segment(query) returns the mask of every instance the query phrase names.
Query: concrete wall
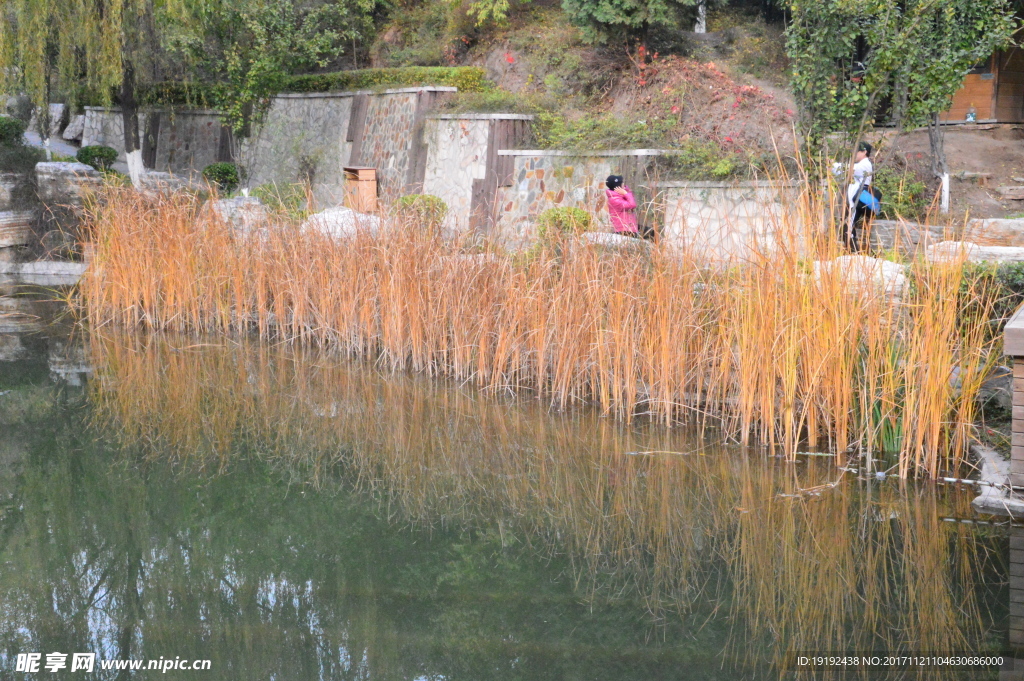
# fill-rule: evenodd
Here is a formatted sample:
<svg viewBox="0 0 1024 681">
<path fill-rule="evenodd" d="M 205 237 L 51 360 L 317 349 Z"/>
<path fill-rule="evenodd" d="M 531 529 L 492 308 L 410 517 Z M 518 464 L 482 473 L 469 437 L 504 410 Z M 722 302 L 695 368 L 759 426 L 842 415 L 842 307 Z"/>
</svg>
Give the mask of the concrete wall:
<svg viewBox="0 0 1024 681">
<path fill-rule="evenodd" d="M 747 258 L 775 247 L 777 234 L 786 230 L 781 229 L 783 219 L 793 220 L 797 214 L 794 208 L 800 187 L 799 183 L 760 182 L 662 182 L 657 185 L 659 201 L 664 211 L 662 236 L 667 243 L 703 251 L 712 259 Z"/>
</svg>

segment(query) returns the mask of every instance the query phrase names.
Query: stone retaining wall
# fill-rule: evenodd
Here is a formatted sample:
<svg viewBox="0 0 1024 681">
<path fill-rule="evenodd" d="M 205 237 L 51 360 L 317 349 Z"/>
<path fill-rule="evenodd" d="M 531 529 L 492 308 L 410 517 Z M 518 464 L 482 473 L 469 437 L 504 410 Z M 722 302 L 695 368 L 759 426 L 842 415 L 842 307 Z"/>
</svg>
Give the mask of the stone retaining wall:
<svg viewBox="0 0 1024 681">
<path fill-rule="evenodd" d="M 472 228 L 489 229 L 493 223 L 495 212 L 494 202 L 498 186 L 511 180 L 512 156 L 498 156 L 498 149 L 514 148 L 527 139 L 532 116 L 512 114 L 434 114 L 425 121 L 424 142 L 427 148 L 427 162 L 422 192 L 437 196 L 444 200 L 449 209 L 446 221 L 448 229 L 461 231 Z"/>
<path fill-rule="evenodd" d="M 120 109 L 97 107 L 86 107 L 85 120 L 82 138 L 82 146 L 102 145 L 110 147 L 116 150 L 118 154 L 118 161 L 125 162 L 124 131 L 122 114 Z M 145 130 L 146 122 L 146 113 L 139 113 L 139 120 L 140 131 Z"/>
<path fill-rule="evenodd" d="M 498 156 L 514 158 L 511 176 L 505 185 L 497 189 L 497 231 L 506 240 L 517 241 L 533 236 L 536 217 L 546 209 L 563 206 L 580 208 L 593 212 L 598 221 L 598 229 L 611 230 L 606 208 L 605 181 L 610 174 L 623 174 L 627 185 L 633 190 L 638 202 L 638 213 L 644 214 L 640 220 L 647 219 L 645 208 L 650 209 L 651 201 L 647 188 L 650 183 L 649 171 L 655 158 L 663 152 L 656 150 L 642 149 L 600 152 L 583 155 L 577 152 L 549 150 L 498 150 Z"/>
<path fill-rule="evenodd" d="M 139 114 L 140 135 L 144 162 L 147 168 L 182 175 L 190 175 L 215 162 L 232 160 L 233 140 L 229 129 L 222 125 L 217 112 L 206 110 L 184 110 L 180 111 L 156 111 Z M 125 162 L 122 110 L 115 108 L 87 107 L 82 135 L 82 146 L 99 145 L 108 146 L 118 151 L 118 161 Z"/>
<path fill-rule="evenodd" d="M 773 250 L 778 246 L 777 239 L 780 234 L 796 237 L 803 236 L 797 222 L 799 214 L 795 207 L 801 184 L 761 181 L 739 182 L 692 182 L 662 182 L 657 184 L 657 203 L 663 207 L 662 238 L 668 244 L 683 246 L 703 252 L 711 259 L 747 258 Z"/>
<path fill-rule="evenodd" d="M 421 192 L 427 164 L 423 125 L 426 114 L 433 108 L 441 94 L 456 91 L 451 87 L 424 86 L 372 92 L 368 91 L 278 95 L 273 101 L 264 121 L 250 141 L 240 146 L 239 162 L 249 170 L 249 185 L 273 184 L 282 185 L 309 180 L 316 199 L 322 206 L 338 205 L 344 197 L 343 166 L 364 166 L 377 168 L 379 193 L 387 200 L 404 194 Z"/>
</svg>

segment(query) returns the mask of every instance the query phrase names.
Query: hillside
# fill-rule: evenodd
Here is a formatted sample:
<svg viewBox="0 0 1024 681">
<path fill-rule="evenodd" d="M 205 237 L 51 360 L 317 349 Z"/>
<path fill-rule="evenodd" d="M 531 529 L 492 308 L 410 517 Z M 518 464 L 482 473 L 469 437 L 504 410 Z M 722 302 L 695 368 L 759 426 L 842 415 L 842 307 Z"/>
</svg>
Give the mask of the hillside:
<svg viewBox="0 0 1024 681">
<path fill-rule="evenodd" d="M 382 31 L 372 50 L 374 66 L 406 66 L 439 63 L 480 66 L 499 89 L 492 93 L 459 95 L 446 105 L 453 110 L 508 110 L 538 114 L 537 145 L 542 147 L 604 149 L 639 147 L 682 150 L 680 175 L 698 178 L 741 176 L 766 172 L 792 153 L 795 104 L 784 86 L 786 65 L 781 28 L 767 24 L 754 13 L 735 10 L 712 12 L 708 34 L 680 32 L 653 35 L 645 48 L 588 44 L 579 29 L 568 23 L 558 5 L 538 4 L 509 17 L 508 25 L 482 32 L 469 23 L 463 26 L 467 33 L 450 38 L 451 27 L 423 14 L 435 10 L 426 6 L 415 12 L 398 14 Z"/>
</svg>

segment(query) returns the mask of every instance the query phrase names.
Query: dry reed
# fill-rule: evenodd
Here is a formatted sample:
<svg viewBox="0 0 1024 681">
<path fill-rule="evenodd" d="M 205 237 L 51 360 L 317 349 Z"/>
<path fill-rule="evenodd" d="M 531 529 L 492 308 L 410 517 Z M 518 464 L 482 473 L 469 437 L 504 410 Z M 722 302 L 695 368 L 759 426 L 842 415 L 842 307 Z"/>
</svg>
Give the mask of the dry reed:
<svg viewBox="0 0 1024 681">
<path fill-rule="evenodd" d="M 336 240 L 276 216 L 258 230 L 233 229 L 188 196 L 144 197 L 129 190 L 109 189 L 92 215 L 93 264 L 82 283 L 87 318 L 95 329 L 106 325 L 196 333 L 257 333 L 264 338 L 297 340 L 372 358 L 385 366 L 450 376 L 494 391 L 534 389 L 558 406 L 590 401 L 623 420 L 645 412 L 667 425 L 684 421 L 720 426 L 727 438 L 779 448 L 792 459 L 803 443 L 832 450 L 842 465 L 851 450 L 892 453 L 901 476 L 936 475 L 959 466 L 973 431 L 976 392 L 993 357 L 994 339 L 983 315 L 959 316 L 966 299 L 983 308 L 990 305 L 988 293 L 973 286 L 962 292 L 962 262 L 931 264 L 918 260 L 909 265 L 910 290 L 902 297 L 882 294 L 854 266 L 813 267 L 840 254 L 836 242 L 817 233 L 823 203 L 807 192 L 774 222 L 771 244 L 741 261 L 709 263 L 698 248 L 656 248 L 647 256 L 612 255 L 595 246 L 562 243 L 527 254 L 505 254 L 494 248 L 471 256 L 414 223 L 388 224 L 379 235 Z M 951 379 L 954 367 L 960 367 L 958 386 Z"/>
<path fill-rule="evenodd" d="M 982 637 L 983 605 L 976 599 L 987 568 L 970 527 L 940 519 L 969 511 L 969 495 L 940 493 L 934 486 L 836 482 L 836 472 L 827 462 L 810 457 L 797 466 L 777 458 L 712 448 L 691 432 L 638 422 L 629 427 L 580 410 L 553 416 L 535 401 L 507 402 L 481 398 L 478 392 L 415 376 L 393 379 L 318 349 L 253 342 L 200 342 L 188 337 L 92 335 L 91 356 L 96 373 L 92 395 L 100 425 L 150 456 L 177 459 L 199 466 L 226 467 L 242 454 L 254 452 L 292 472 L 299 463 L 324 486 L 337 479 L 372 494 L 394 521 L 485 528 L 501 536 L 503 545 L 531 547 L 532 551 L 566 553 L 575 560 L 580 588 L 594 597 L 640 596 L 654 614 L 685 613 L 706 602 L 734 615 L 734 655 L 763 655 L 780 665 L 795 651 L 884 650 L 890 652 L 974 650 Z M 957 671 L 939 671 L 932 678 L 957 678 Z"/>
</svg>

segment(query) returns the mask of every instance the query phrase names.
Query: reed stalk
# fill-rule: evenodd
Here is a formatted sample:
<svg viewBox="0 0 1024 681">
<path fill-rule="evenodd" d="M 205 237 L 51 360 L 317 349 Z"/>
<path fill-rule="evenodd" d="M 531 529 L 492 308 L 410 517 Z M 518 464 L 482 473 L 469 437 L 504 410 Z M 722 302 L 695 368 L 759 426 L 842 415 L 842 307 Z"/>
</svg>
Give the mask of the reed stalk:
<svg viewBox="0 0 1024 681">
<path fill-rule="evenodd" d="M 978 598 L 992 565 L 971 527 L 940 518 L 969 514 L 971 495 L 925 482 L 873 482 L 840 477 L 827 459 L 801 456 L 798 465 L 759 452 L 724 449 L 685 429 L 667 429 L 649 421 L 626 425 L 581 409 L 554 415 L 534 400 L 488 400 L 472 389 L 413 375 L 396 380 L 380 369 L 346 361 L 335 352 L 298 345 L 196 340 L 190 335 L 120 335 L 102 330 L 89 338 L 95 377 L 90 391 L 100 433 L 112 433 L 130 453 L 205 469 L 228 469 L 243 457 L 261 456 L 301 484 L 309 479 L 322 488 L 337 484 L 367 493 L 393 522 L 499 532 L 503 545 L 543 556 L 555 554 L 571 556 L 580 592 L 601 598 L 639 597 L 657 620 L 699 609 L 704 617 L 732 616 L 731 654 L 784 665 L 788 655 L 801 651 L 939 652 L 976 649 L 984 635 L 985 603 Z M 952 670 L 935 670 L 930 678 L 961 678 Z"/>
<path fill-rule="evenodd" d="M 248 232 L 230 227 L 187 195 L 145 197 L 126 189 L 107 189 L 90 219 L 95 258 L 82 283 L 85 313 L 91 325 L 204 334 L 253 334 L 278 341 L 298 341 L 371 359 L 393 370 L 413 370 L 473 383 L 492 392 L 532 390 L 556 407 L 596 402 L 605 413 L 629 421 L 642 412 L 668 425 L 688 422 L 719 427 L 725 439 L 779 448 L 790 460 L 807 444 L 832 450 L 842 464 L 849 452 L 887 452 L 895 456 L 900 476 L 935 476 L 958 467 L 973 433 L 975 396 L 998 345 L 983 315 L 959 317 L 965 303 L 984 310 L 992 305 L 991 293 L 973 284 L 961 291 L 963 262 L 909 262 L 910 291 L 901 297 L 882 294 L 849 267 L 814 267 L 841 255 L 837 243 L 822 232 L 822 199 L 806 192 L 774 221 L 771 238 L 743 260 L 709 262 L 699 247 L 659 246 L 647 255 L 617 255 L 579 242 L 561 242 L 527 253 L 506 253 L 493 246 L 475 255 L 418 224 L 394 219 L 375 238 L 365 233 L 339 241 L 275 215 L 263 227 Z M 955 366 L 960 368 L 960 385 L 950 381 Z"/>
</svg>

